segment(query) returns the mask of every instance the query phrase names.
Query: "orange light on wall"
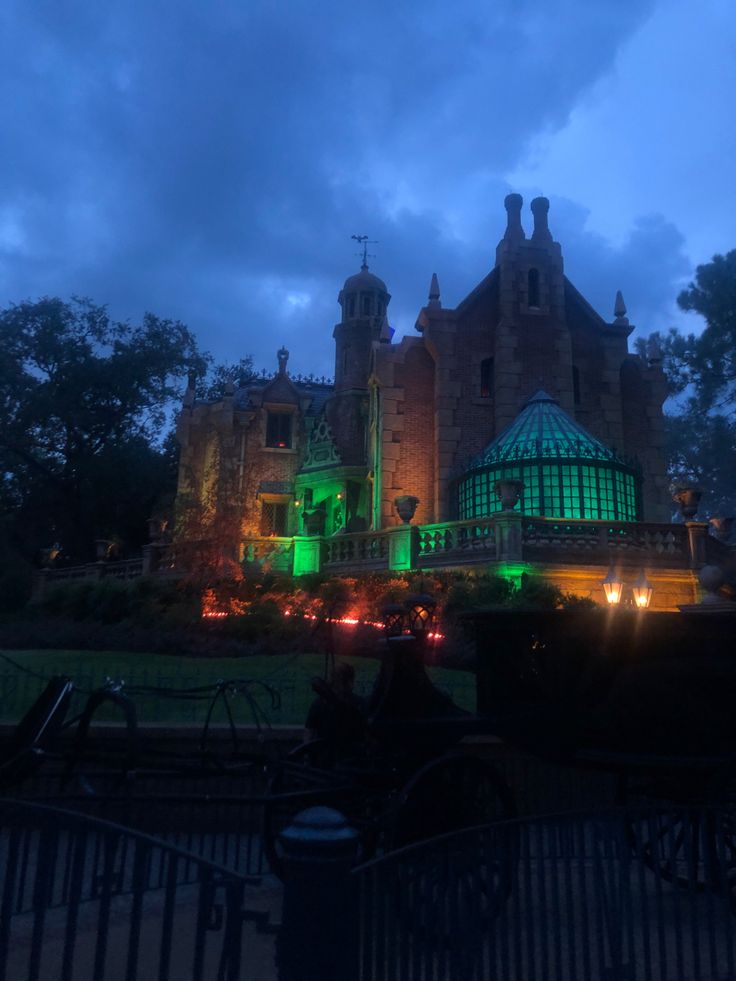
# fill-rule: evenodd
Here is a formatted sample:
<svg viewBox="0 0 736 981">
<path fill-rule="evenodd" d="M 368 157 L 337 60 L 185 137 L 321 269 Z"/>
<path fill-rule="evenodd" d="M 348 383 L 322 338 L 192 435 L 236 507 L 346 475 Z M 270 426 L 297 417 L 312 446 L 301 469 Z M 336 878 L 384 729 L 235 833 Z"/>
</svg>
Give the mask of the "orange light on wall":
<svg viewBox="0 0 736 981">
<path fill-rule="evenodd" d="M 621 602 L 623 591 L 623 581 L 612 566 L 602 584 L 607 601 L 612 606 L 618 606 Z"/>
</svg>

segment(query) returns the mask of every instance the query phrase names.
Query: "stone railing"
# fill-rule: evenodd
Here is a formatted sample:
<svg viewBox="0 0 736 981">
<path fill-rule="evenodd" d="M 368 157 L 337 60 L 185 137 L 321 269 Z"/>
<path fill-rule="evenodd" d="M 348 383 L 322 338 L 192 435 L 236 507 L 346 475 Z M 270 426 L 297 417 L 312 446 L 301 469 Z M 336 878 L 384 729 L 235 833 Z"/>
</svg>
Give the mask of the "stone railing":
<svg viewBox="0 0 736 981">
<path fill-rule="evenodd" d="M 290 537 L 254 537 L 243 539 L 242 545 L 242 556 L 244 561 L 257 563 L 262 566 L 266 566 L 275 571 L 291 573 L 293 568 L 294 544 L 294 539 Z"/>
<path fill-rule="evenodd" d="M 627 557 L 640 561 L 646 557 L 646 564 L 690 567 L 690 552 L 691 530 L 685 525 L 578 520 L 566 520 L 522 516 L 522 557 L 529 560 L 578 561 L 586 559 L 595 564 L 608 561 L 626 561 Z"/>
<path fill-rule="evenodd" d="M 328 538 L 318 536 L 274 537 L 251 536 L 242 541 L 241 560 L 295 576 L 308 572 L 408 571 L 414 569 L 432 569 L 506 562 L 640 566 L 680 569 L 698 569 L 707 564 L 722 565 L 733 560 L 734 548 L 708 533 L 708 524 L 693 521 L 682 524 L 666 524 L 558 519 L 528 516 L 515 511 L 505 511 L 488 518 L 420 525 L 401 525 L 381 530 L 338 535 Z M 82 566 L 41 571 L 37 581 L 37 594 L 50 584 L 91 578 L 129 580 L 145 574 L 180 577 L 202 560 L 203 553 L 213 548 L 211 541 L 210 542 L 156 543 L 144 546 L 142 558 L 122 561 L 100 561 Z"/>
<path fill-rule="evenodd" d="M 387 569 L 389 553 L 389 533 L 385 531 L 374 531 L 339 535 L 325 540 L 325 549 L 324 566 L 328 568 L 338 567 L 342 568 L 353 567 L 357 569 Z"/>
<path fill-rule="evenodd" d="M 114 561 L 99 561 L 83 565 L 64 568 L 41 570 L 38 574 L 34 591 L 37 596 L 42 594 L 44 590 L 57 585 L 92 579 L 111 579 L 119 581 L 126 581 L 140 577 L 144 571 L 144 558 Z"/>
<path fill-rule="evenodd" d="M 418 546 L 417 559 L 420 566 L 435 566 L 463 562 L 490 561 L 496 557 L 496 544 L 495 519 L 489 518 L 424 525 L 417 528 Z"/>
</svg>

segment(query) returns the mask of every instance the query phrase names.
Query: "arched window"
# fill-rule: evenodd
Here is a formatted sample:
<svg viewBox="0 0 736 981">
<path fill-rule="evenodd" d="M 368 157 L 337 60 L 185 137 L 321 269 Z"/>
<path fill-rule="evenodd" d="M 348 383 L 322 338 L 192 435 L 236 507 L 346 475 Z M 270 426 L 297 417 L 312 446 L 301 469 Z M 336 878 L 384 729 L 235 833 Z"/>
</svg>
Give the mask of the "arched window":
<svg viewBox="0 0 736 981">
<path fill-rule="evenodd" d="M 491 398 L 493 395 L 493 374 L 494 360 L 492 357 L 482 360 L 480 367 L 480 394 L 482 398 Z"/>
<path fill-rule="evenodd" d="M 528 270 L 528 306 L 538 308 L 540 305 L 539 272 L 535 267 Z"/>
<path fill-rule="evenodd" d="M 363 316 L 369 316 L 371 313 L 371 297 L 368 295 L 364 295 L 362 298 L 362 308 L 361 312 Z"/>
<path fill-rule="evenodd" d="M 348 299 L 347 304 L 347 316 L 351 318 L 355 316 L 355 296 L 351 295 Z"/>
</svg>

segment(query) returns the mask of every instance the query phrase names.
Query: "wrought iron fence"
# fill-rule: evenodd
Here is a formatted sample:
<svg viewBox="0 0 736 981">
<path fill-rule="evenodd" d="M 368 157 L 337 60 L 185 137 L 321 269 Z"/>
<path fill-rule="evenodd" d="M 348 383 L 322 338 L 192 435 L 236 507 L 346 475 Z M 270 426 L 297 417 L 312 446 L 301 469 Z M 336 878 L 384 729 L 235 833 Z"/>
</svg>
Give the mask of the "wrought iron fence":
<svg viewBox="0 0 736 981">
<path fill-rule="evenodd" d="M 386 856 L 353 872 L 359 883 L 361 940 L 359 977 L 365 981 L 483 981 L 487 978 L 646 981 L 698 981 L 736 977 L 736 820 L 733 814 L 714 810 L 690 809 L 640 812 L 617 811 L 511 822 L 451 835 Z"/>
<path fill-rule="evenodd" d="M 52 979 L 56 981 L 142 981 L 149 978 L 212 979 L 235 981 L 248 977 L 242 950 L 243 904 L 247 880 L 234 871 L 120 825 L 37 804 L 7 801 L 0 805 L 0 869 L 3 873 L 0 906 L 0 981 Z"/>
</svg>

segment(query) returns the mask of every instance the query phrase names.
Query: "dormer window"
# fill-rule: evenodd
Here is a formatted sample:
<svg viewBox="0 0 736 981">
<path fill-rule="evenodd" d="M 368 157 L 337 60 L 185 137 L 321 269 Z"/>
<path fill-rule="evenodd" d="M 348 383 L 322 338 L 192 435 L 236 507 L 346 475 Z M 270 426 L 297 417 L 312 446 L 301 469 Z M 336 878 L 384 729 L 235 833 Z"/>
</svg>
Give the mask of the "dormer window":
<svg viewBox="0 0 736 981">
<path fill-rule="evenodd" d="M 528 306 L 534 308 L 539 308 L 540 304 L 539 273 L 539 269 L 531 268 L 528 272 Z"/>
<path fill-rule="evenodd" d="M 292 447 L 292 414 L 281 412 L 269 412 L 267 417 L 266 446 L 272 448 L 288 449 Z"/>
</svg>

